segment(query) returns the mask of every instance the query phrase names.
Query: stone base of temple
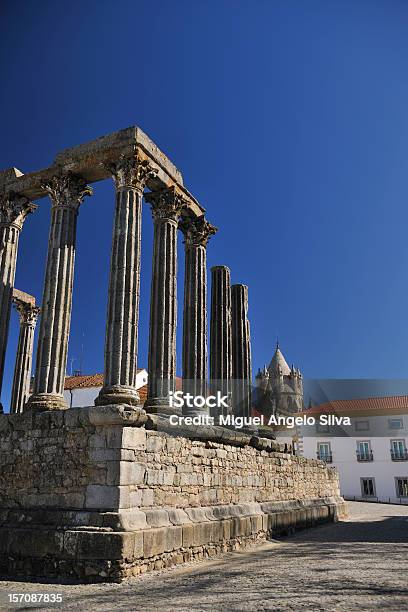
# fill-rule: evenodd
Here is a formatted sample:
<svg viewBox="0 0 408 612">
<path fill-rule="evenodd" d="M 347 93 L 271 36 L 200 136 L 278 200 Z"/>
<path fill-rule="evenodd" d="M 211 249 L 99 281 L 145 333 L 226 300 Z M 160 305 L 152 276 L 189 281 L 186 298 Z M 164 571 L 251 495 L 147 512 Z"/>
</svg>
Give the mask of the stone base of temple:
<svg viewBox="0 0 408 612">
<path fill-rule="evenodd" d="M 132 406 L 140 406 L 140 398 L 138 392 L 133 388 L 117 386 L 113 386 L 111 387 L 103 387 L 95 401 L 95 405 L 105 405 L 120 404 Z"/>
<path fill-rule="evenodd" d="M 112 405 L 107 406 L 0 415 L 0 572 L 9 578 L 73 579 L 80 581 L 119 581 L 125 577 L 216 554 L 258 542 L 295 529 L 311 526 L 323 521 L 335 521 L 346 512 L 345 501 L 340 497 L 337 471 L 321 461 L 290 455 L 276 442 L 219 427 L 203 429 L 187 428 L 169 433 L 158 428 L 169 420 L 128 406 Z"/>
<path fill-rule="evenodd" d="M 236 504 L 178 509 L 160 508 L 139 510 L 134 517 L 137 523 L 145 522 L 147 527 L 128 531 L 130 516 L 121 517 L 119 513 L 107 513 L 41 510 L 37 511 L 10 509 L 1 513 L 3 525 L 0 529 L 0 576 L 11 578 L 38 578 L 81 581 L 120 581 L 129 577 L 194 560 L 199 560 L 259 543 L 271 538 L 329 521 L 335 521 L 346 514 L 346 504 L 341 497 L 297 501 Z"/>
<path fill-rule="evenodd" d="M 31 410 L 37 412 L 49 411 L 54 410 L 65 410 L 69 408 L 63 397 L 58 395 L 44 394 L 31 395 L 27 404 L 26 409 Z"/>
<path fill-rule="evenodd" d="M 163 400 L 162 398 L 151 398 L 146 400 L 144 407 L 147 413 L 152 414 L 160 414 L 164 415 L 181 414 L 181 409 L 170 406 L 167 398 Z"/>
</svg>

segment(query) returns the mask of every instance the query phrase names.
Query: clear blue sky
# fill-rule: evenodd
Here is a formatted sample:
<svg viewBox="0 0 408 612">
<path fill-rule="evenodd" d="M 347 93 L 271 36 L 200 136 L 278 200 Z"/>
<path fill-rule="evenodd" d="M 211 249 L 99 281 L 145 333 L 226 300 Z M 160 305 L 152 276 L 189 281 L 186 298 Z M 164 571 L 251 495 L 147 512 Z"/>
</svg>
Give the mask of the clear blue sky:
<svg viewBox="0 0 408 612">
<path fill-rule="evenodd" d="M 137 123 L 182 170 L 186 185 L 207 210 L 209 220 L 221 229 L 208 248 L 208 265 L 224 264 L 231 267 L 233 282 L 249 284 L 254 369 L 271 359 L 277 334 L 287 359 L 299 365 L 307 378 L 408 377 L 408 2 L 393 0 L 263 0 L 86 1 L 3 1 L 0 16 L 1 79 L 0 168 L 16 166 L 26 173 L 49 165 L 59 150 Z M 84 341 L 84 372 L 102 371 L 105 318 L 113 207 L 113 186 L 106 182 L 95 185 L 95 196 L 86 200 L 80 211 L 70 354 L 76 369 Z M 45 198 L 23 228 L 15 286 L 41 299 L 50 207 Z M 152 236 L 151 214 L 146 204 L 144 213 L 139 365 L 147 365 L 148 322 Z M 19 326 L 15 313 L 11 325 L 4 398 L 7 402 Z M 183 260 L 180 256 L 180 316 Z"/>
</svg>

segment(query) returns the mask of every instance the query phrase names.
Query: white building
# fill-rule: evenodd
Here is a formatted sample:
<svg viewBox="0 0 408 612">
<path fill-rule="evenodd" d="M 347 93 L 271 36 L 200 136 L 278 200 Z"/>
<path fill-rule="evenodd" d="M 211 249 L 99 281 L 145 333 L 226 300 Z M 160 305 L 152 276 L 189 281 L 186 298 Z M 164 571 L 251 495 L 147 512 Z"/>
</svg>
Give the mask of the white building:
<svg viewBox="0 0 408 612">
<path fill-rule="evenodd" d="M 92 375 L 81 375 L 66 377 L 64 388 L 64 399 L 69 407 L 78 407 L 93 406 L 94 402 L 100 391 L 103 385 L 103 374 L 96 374 Z M 147 388 L 148 374 L 146 369 L 138 369 L 136 379 L 136 387 L 139 392 L 141 403 L 144 403 L 147 395 Z"/>
<path fill-rule="evenodd" d="M 298 453 L 309 458 L 319 458 L 336 467 L 339 471 L 341 492 L 346 499 L 370 499 L 389 502 L 408 503 L 408 454 L 407 450 L 408 430 L 408 396 L 387 397 L 334 401 L 304 410 L 303 414 L 316 417 L 316 425 L 303 426 L 298 429 Z M 321 414 L 328 414 L 350 417 L 351 425 L 323 425 L 318 422 Z"/>
</svg>

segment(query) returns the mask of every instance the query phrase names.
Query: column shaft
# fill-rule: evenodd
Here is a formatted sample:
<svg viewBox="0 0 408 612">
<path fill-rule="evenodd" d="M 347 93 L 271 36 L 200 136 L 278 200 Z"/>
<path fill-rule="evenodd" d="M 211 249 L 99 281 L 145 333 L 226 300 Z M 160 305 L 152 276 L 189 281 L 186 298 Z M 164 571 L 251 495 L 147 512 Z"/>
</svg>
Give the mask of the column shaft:
<svg viewBox="0 0 408 612">
<path fill-rule="evenodd" d="M 4 195 L 0 197 L 0 394 L 2 386 L 9 329 L 10 316 L 18 250 L 19 237 L 26 215 L 38 208 L 25 198 L 11 195 Z M 0 413 L 2 408 L 0 403 Z"/>
<path fill-rule="evenodd" d="M 15 304 L 20 316 L 20 329 L 16 359 L 14 373 L 11 403 L 11 412 L 15 413 L 19 413 L 23 412 L 30 393 L 31 376 L 33 352 L 35 328 L 40 309 L 32 304 L 26 304 L 16 300 Z"/>
<path fill-rule="evenodd" d="M 183 330 L 183 389 L 185 393 L 190 393 L 195 396 L 205 396 L 207 391 L 208 362 L 207 343 L 207 285 L 206 252 L 207 243 L 210 236 L 216 232 L 216 228 L 211 225 L 202 217 L 197 220 L 186 219 L 180 226 L 185 236 L 185 268 L 184 291 Z M 183 406 L 183 414 L 194 414 L 204 411 L 194 408 Z"/>
<path fill-rule="evenodd" d="M 169 406 L 169 394 L 175 390 L 176 367 L 177 288 L 177 240 L 178 222 L 186 201 L 173 188 L 147 194 L 146 199 L 151 203 L 154 222 L 154 241 L 151 292 L 150 322 L 148 372 L 148 397 L 145 407 L 151 411 L 158 411 Z"/>
<path fill-rule="evenodd" d="M 28 405 L 39 410 L 61 409 L 67 407 L 63 398 L 71 317 L 76 241 L 76 232 L 78 209 L 84 197 L 92 193 L 83 180 L 70 174 L 52 178 L 49 184 L 44 185 L 52 199 L 51 221 L 45 279 L 42 303 L 42 312 L 38 342 L 34 394 L 29 400 Z"/>
<path fill-rule="evenodd" d="M 232 356 L 231 353 L 231 297 L 230 270 L 225 266 L 216 266 L 211 269 L 212 275 L 211 308 L 210 351 L 210 372 L 211 384 L 214 390 L 219 390 L 223 395 L 230 397 L 231 393 Z M 222 408 L 215 408 L 212 412 L 212 416 L 216 416 L 221 413 L 227 414 L 230 409 Z"/>
<path fill-rule="evenodd" d="M 233 285 L 231 289 L 232 303 L 232 367 L 233 389 L 233 401 L 234 413 L 240 416 L 250 416 L 251 406 L 251 385 L 252 381 L 251 362 L 250 327 L 248 317 L 248 287 L 244 285 Z"/>
<path fill-rule="evenodd" d="M 123 158 L 111 169 L 116 187 L 116 203 L 112 247 L 105 348 L 105 375 L 104 386 L 95 402 L 97 405 L 117 403 L 136 405 L 140 402 L 136 388 L 140 283 L 141 228 L 142 197 L 145 181 L 155 172 L 146 161 L 135 158 Z"/>
</svg>

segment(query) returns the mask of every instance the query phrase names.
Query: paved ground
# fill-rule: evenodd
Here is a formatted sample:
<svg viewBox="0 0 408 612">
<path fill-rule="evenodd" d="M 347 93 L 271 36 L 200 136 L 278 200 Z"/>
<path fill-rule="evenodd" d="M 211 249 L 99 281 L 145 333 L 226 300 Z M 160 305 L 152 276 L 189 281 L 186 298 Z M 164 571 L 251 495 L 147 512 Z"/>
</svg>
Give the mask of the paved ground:
<svg viewBox="0 0 408 612">
<path fill-rule="evenodd" d="M 209 611 L 319 610 L 330 611 L 373 610 L 379 607 L 389 611 L 408 610 L 408 507 L 350 502 L 350 520 L 300 532 L 289 538 L 278 542 L 272 542 L 248 551 L 230 553 L 218 559 L 146 575 L 119 585 L 45 585 L 10 582 L 0 583 L 0 610 L 30 609 L 35 606 L 11 607 L 5 603 L 8 592 L 21 593 L 55 592 L 63 594 L 62 610 L 90 610 L 94 611 L 127 610 L 148 612 L 158 610 L 183 612 L 200 610 Z"/>
</svg>

